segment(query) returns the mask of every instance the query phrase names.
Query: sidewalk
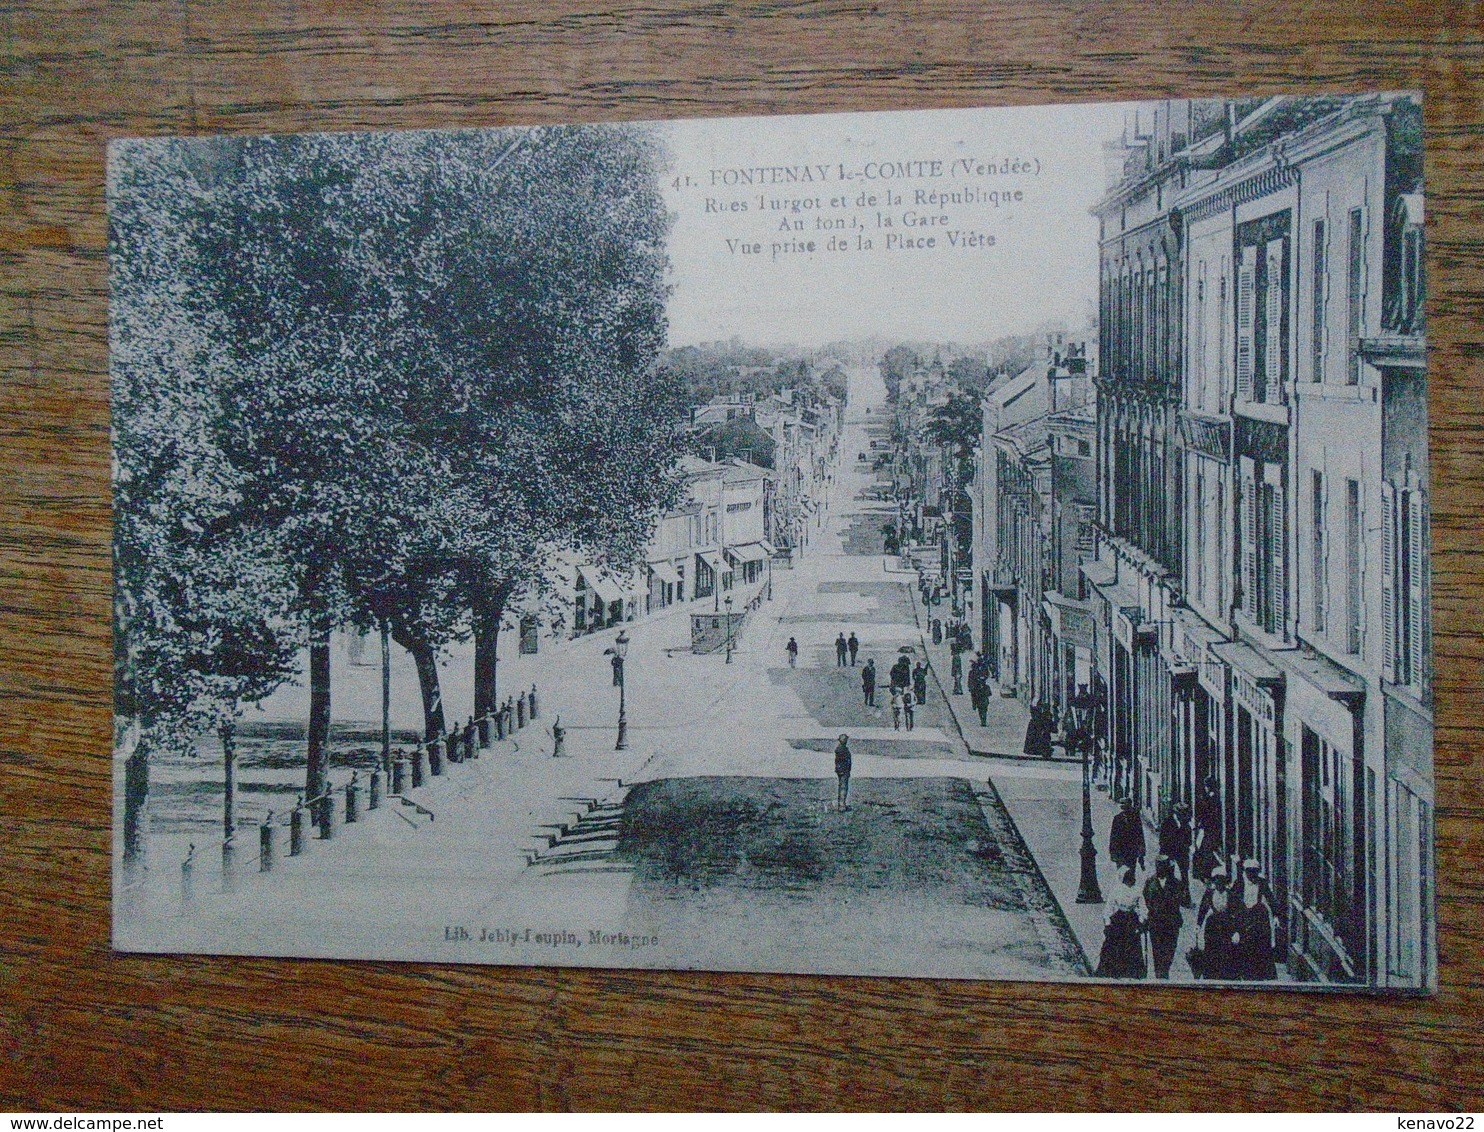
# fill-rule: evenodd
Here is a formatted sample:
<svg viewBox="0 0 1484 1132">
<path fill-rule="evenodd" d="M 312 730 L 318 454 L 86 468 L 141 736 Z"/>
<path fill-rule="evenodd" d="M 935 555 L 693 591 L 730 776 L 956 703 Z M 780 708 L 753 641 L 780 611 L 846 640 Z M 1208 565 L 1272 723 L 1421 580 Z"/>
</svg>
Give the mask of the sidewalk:
<svg viewBox="0 0 1484 1132">
<path fill-rule="evenodd" d="M 1026 761 L 994 760 L 989 777 L 1082 946 L 1088 960 L 1088 971 L 1095 970 L 1102 944 L 1107 903 L 1077 904 L 1076 899 L 1080 885 L 1081 815 L 1081 764 L 1060 759 L 1055 766 L 1040 760 Z M 1118 881 L 1107 852 L 1112 820 L 1118 809 L 1105 792 L 1095 787 L 1091 793 L 1091 812 L 1099 889 L 1105 898 Z M 1195 943 L 1194 907 L 1185 910 L 1171 975 L 1171 983 L 1194 980 L 1185 954 Z M 1146 863 L 1151 869 L 1159 850 L 1156 831 L 1145 824 Z M 1141 873 L 1140 886 L 1150 873 Z"/>
<path fill-rule="evenodd" d="M 964 675 L 961 685 L 965 691 L 959 695 L 953 695 L 952 657 L 947 638 L 939 645 L 932 644 L 931 621 L 933 616 L 942 616 L 942 611 L 923 607 L 915 586 L 908 585 L 929 663 L 949 705 L 956 726 L 971 754 L 983 757 L 1023 758 L 1024 742 L 1029 713 L 1019 699 L 991 694 L 987 715 L 988 727 L 980 725 L 967 691 L 967 667 L 972 658 L 971 654 L 963 655 Z M 1051 761 L 1065 761 L 1065 756 L 1057 753 Z"/>
</svg>

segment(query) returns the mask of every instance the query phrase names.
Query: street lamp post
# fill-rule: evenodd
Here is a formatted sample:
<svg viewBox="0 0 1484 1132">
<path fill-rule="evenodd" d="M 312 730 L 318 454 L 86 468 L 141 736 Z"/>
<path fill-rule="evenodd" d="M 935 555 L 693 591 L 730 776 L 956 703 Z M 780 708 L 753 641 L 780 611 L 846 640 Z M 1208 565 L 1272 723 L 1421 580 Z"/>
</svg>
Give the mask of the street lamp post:
<svg viewBox="0 0 1484 1132">
<path fill-rule="evenodd" d="M 629 644 L 629 639 L 625 630 L 621 629 L 614 642 L 612 651 L 615 658 L 620 696 L 617 739 L 615 749 L 619 751 L 628 749 L 626 709 L 624 664 Z"/>
<path fill-rule="evenodd" d="M 1104 899 L 1097 880 L 1096 859 L 1091 814 L 1091 776 L 1089 756 L 1095 738 L 1091 729 L 1091 714 L 1086 705 L 1082 704 L 1073 707 L 1074 735 L 1082 754 L 1082 816 L 1079 889 L 1075 899 L 1078 904 L 1102 903 Z"/>
<path fill-rule="evenodd" d="M 726 611 L 726 632 L 727 630 L 725 662 L 731 665 L 733 656 L 732 615 L 733 598 L 729 596 L 725 599 Z"/>
</svg>

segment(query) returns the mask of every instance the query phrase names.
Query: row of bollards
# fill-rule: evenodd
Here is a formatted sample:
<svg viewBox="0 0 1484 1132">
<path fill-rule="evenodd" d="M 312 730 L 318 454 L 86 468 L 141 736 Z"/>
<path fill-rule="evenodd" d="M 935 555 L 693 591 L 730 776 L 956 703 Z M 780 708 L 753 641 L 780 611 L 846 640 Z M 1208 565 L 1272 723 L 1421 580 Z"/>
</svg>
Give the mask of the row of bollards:
<svg viewBox="0 0 1484 1132">
<path fill-rule="evenodd" d="M 390 768 L 390 796 L 403 796 L 408 789 L 421 787 L 429 776 L 442 776 L 445 765 L 478 758 L 479 749 L 489 747 L 492 723 L 496 740 L 503 740 L 539 717 L 538 691 L 534 683 L 529 691 L 508 699 L 499 709 L 477 720 L 471 717 L 462 728 L 454 727 L 440 740 L 432 740 L 409 751 L 410 757 L 397 756 Z M 333 787 L 327 785 L 323 795 L 307 800 L 301 794 L 287 819 L 289 857 L 304 854 L 309 825 L 315 827 L 321 840 L 333 840 L 337 817 Z M 258 872 L 272 872 L 279 856 L 278 824 L 270 810 L 259 825 Z M 231 892 L 235 886 L 239 870 L 237 836 L 235 831 L 222 842 L 222 889 Z M 362 785 L 359 771 L 354 771 L 344 789 L 343 821 L 348 824 L 361 821 Z M 181 903 L 194 903 L 197 848 L 192 842 L 181 866 Z M 383 768 L 372 769 L 366 788 L 366 810 L 380 809 L 386 792 Z"/>
</svg>

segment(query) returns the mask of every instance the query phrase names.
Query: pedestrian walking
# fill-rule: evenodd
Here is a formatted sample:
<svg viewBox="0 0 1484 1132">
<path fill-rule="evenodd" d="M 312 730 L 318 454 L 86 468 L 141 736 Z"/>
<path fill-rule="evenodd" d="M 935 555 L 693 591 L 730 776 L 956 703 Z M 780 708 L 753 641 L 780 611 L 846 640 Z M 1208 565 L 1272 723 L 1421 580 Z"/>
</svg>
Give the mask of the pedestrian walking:
<svg viewBox="0 0 1484 1132">
<path fill-rule="evenodd" d="M 940 645 L 943 640 L 943 625 L 940 618 L 934 618 L 932 621 L 932 638 L 934 645 Z"/>
<path fill-rule="evenodd" d="M 913 689 L 916 703 L 924 706 L 927 696 L 927 678 L 928 670 L 925 661 L 919 661 L 913 670 Z"/>
<path fill-rule="evenodd" d="M 837 778 L 837 808 L 841 811 L 848 810 L 848 795 L 853 759 L 848 743 L 848 735 L 841 733 L 835 752 L 835 771 Z"/>
<path fill-rule="evenodd" d="M 1208 776 L 1202 786 L 1195 812 L 1195 827 L 1191 867 L 1191 872 L 1197 880 L 1204 882 L 1209 880 L 1213 872 L 1221 863 L 1223 851 L 1221 847 L 1221 810 L 1219 790 L 1214 777 Z"/>
<path fill-rule="evenodd" d="M 850 661 L 851 666 L 856 666 L 859 647 L 860 643 L 854 631 L 852 631 L 847 642 Z"/>
<path fill-rule="evenodd" d="M 1225 867 L 1218 864 L 1212 871 L 1197 914 L 1198 946 L 1187 953 L 1193 973 L 1198 978 L 1213 980 L 1231 980 L 1243 977 L 1238 967 L 1235 949 L 1241 935 L 1236 917 L 1231 906 Z"/>
<path fill-rule="evenodd" d="M 1099 977 L 1141 979 L 1146 977 L 1148 966 L 1145 959 L 1144 948 L 1147 913 L 1142 894 L 1136 884 L 1136 872 L 1131 866 L 1121 870 L 1120 880 L 1109 895 L 1104 938 L 1095 974 Z"/>
<path fill-rule="evenodd" d="M 1162 822 L 1159 829 L 1159 852 L 1170 860 L 1175 880 L 1179 887 L 1182 905 L 1188 907 L 1191 903 L 1189 895 L 1189 866 L 1191 837 L 1188 819 L 1190 809 L 1183 803 L 1178 803 Z"/>
<path fill-rule="evenodd" d="M 890 689 L 890 705 L 894 730 L 900 730 L 901 725 L 903 701 L 902 696 L 903 689 L 893 684 Z"/>
<path fill-rule="evenodd" d="M 1239 978 L 1256 981 L 1266 981 L 1276 978 L 1276 966 L 1274 958 L 1274 919 L 1271 893 L 1255 859 L 1248 859 L 1243 866 L 1244 877 L 1232 885 L 1229 905 L 1235 924 L 1235 936 L 1233 944 L 1233 965 Z"/>
<path fill-rule="evenodd" d="M 969 669 L 969 691 L 972 705 L 979 718 L 981 727 L 987 727 L 987 713 L 989 705 L 990 692 L 987 661 L 984 656 L 976 656 Z"/>
<path fill-rule="evenodd" d="M 796 667 L 799 650 L 799 645 L 794 637 L 790 637 L 786 646 L 789 667 L 792 668 Z"/>
<path fill-rule="evenodd" d="M 1051 740 L 1053 724 L 1049 711 L 1040 701 L 1036 701 L 1031 708 L 1022 752 L 1028 757 L 1050 758 L 1052 754 Z"/>
<path fill-rule="evenodd" d="M 553 757 L 562 757 L 564 753 L 566 730 L 561 724 L 559 714 L 554 720 L 550 730 L 553 740 Z"/>
<path fill-rule="evenodd" d="M 837 637 L 835 644 L 837 656 L 837 666 L 846 666 L 848 647 L 845 635 L 842 631 Z"/>
<path fill-rule="evenodd" d="M 963 690 L 962 680 L 963 672 L 962 652 L 958 649 L 956 640 L 951 647 L 951 674 L 953 681 L 953 695 L 963 695 Z"/>
<path fill-rule="evenodd" d="M 916 698 L 911 688 L 904 688 L 902 694 L 902 710 L 906 730 L 910 731 L 914 729 Z"/>
<path fill-rule="evenodd" d="M 1155 978 L 1168 980 L 1183 919 L 1181 908 L 1182 890 L 1175 876 L 1174 862 L 1162 852 L 1156 859 L 1155 875 L 1145 883 L 1143 894 L 1147 915 L 1151 957 Z"/>
<path fill-rule="evenodd" d="M 875 707 L 876 670 L 874 658 L 868 658 L 863 668 L 861 677 L 864 700 L 864 706 Z"/>
<path fill-rule="evenodd" d="M 894 664 L 890 674 L 890 682 L 892 687 L 902 689 L 907 687 L 911 681 L 911 661 L 903 654 Z"/>
<path fill-rule="evenodd" d="M 1113 818 L 1110 832 L 1109 858 L 1119 869 L 1132 868 L 1136 863 L 1141 869 L 1144 864 L 1146 849 L 1142 819 L 1136 810 L 1131 798 L 1126 797 L 1121 800 L 1119 812 Z"/>
</svg>

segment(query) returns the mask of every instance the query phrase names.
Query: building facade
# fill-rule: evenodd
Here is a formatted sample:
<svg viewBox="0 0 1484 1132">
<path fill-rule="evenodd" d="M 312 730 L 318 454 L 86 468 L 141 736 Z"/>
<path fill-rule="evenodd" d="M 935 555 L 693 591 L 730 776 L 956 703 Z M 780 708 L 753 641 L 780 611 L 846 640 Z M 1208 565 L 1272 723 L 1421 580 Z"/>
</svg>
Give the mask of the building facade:
<svg viewBox="0 0 1484 1132">
<path fill-rule="evenodd" d="M 1256 861 L 1274 894 L 1279 954 L 1295 979 L 1415 986 L 1432 982 L 1432 803 L 1425 384 L 1423 344 L 1420 107 L 1412 97 L 1176 101 L 1142 107 L 1110 189 L 1096 210 L 1102 226 L 1102 370 L 1097 389 L 1102 533 L 1097 560 L 1084 571 L 1099 603 L 1095 678 L 1106 687 L 1110 790 L 1134 798 L 1153 824 L 1184 803 L 1229 864 Z"/>
</svg>

